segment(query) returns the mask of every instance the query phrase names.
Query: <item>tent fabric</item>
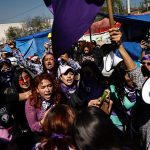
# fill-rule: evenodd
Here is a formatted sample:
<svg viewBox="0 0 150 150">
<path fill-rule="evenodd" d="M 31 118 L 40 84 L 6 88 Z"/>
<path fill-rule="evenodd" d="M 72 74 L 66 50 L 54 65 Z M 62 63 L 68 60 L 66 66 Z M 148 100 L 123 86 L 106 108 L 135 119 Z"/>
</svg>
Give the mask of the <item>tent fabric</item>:
<svg viewBox="0 0 150 150">
<path fill-rule="evenodd" d="M 120 23 L 127 24 L 135 24 L 140 26 L 141 25 L 148 26 L 149 28 L 150 24 L 150 14 L 144 14 L 142 15 L 113 15 L 115 21 L 122 22 Z M 108 17 L 108 14 L 98 13 L 103 16 Z"/>
<path fill-rule="evenodd" d="M 29 58 L 27 57 L 34 55 L 32 54 L 36 53 L 40 56 L 38 57 L 42 57 L 42 56 L 44 52 L 44 43 L 48 41 L 48 38 L 47 37 L 50 32 L 51 34 L 51 29 L 48 30 L 40 32 L 38 32 L 34 34 L 27 36 L 16 39 L 16 47 L 19 48 L 24 58 Z M 10 52 L 11 52 L 11 49 L 7 46 L 9 45 L 5 46 L 4 50 Z"/>
<path fill-rule="evenodd" d="M 140 45 L 140 43 L 134 42 L 124 42 L 122 43 L 124 47 L 129 54 L 132 58 L 133 60 L 137 62 L 137 60 L 138 62 L 141 56 L 142 49 Z M 118 48 L 115 52 L 117 56 L 120 56 L 118 57 L 122 58 L 120 54 Z"/>
<path fill-rule="evenodd" d="M 147 14 L 143 15 L 132 15 L 124 16 L 118 15 L 114 15 L 114 19 L 117 21 L 124 23 L 124 24 L 127 23 L 126 21 L 128 21 L 128 25 L 129 24 L 135 24 L 139 25 L 150 26 L 150 14 Z"/>
<path fill-rule="evenodd" d="M 72 47 L 73 44 L 78 41 L 78 40 L 87 30 L 92 23 L 93 22 L 94 22 L 95 17 L 100 10 L 100 8 L 104 2 L 104 0 L 94 0 L 96 1 L 90 0 L 44 0 L 44 1 L 46 5 L 49 8 L 50 12 L 52 7 L 53 9 L 54 19 L 52 31 L 52 43 L 55 57 L 58 57 Z"/>
<path fill-rule="evenodd" d="M 141 39 L 145 39 L 146 37 L 146 35 L 150 27 L 150 14 L 143 14 L 141 15 L 112 15 L 114 16 L 114 20 L 117 21 L 121 23 L 124 30 L 124 33 L 126 37 L 128 40 L 129 41 L 136 41 L 140 42 Z M 101 16 L 108 17 L 108 14 L 99 13 Z"/>
</svg>

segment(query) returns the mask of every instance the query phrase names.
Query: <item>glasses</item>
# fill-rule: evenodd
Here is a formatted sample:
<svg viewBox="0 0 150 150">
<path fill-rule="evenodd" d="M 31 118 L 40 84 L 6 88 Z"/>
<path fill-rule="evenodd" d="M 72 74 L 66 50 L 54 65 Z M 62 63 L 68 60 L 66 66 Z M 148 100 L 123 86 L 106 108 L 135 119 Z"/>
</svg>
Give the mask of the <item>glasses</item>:
<svg viewBox="0 0 150 150">
<path fill-rule="evenodd" d="M 150 66 L 150 62 L 142 62 L 141 61 L 142 65 L 146 65 L 147 63 L 147 66 Z"/>
<path fill-rule="evenodd" d="M 25 78 L 20 77 L 22 78 L 19 78 L 19 83 L 21 84 L 25 82 L 30 80 L 30 77 L 28 76 L 23 77 Z"/>
</svg>

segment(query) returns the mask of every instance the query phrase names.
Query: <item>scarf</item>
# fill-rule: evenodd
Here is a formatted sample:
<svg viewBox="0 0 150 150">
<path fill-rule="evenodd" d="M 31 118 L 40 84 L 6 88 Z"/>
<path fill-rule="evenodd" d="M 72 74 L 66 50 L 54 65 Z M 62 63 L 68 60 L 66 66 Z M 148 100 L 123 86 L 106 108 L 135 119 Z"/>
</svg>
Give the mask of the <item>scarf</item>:
<svg viewBox="0 0 150 150">
<path fill-rule="evenodd" d="M 128 98 L 130 102 L 135 102 L 136 100 L 136 90 L 134 88 L 130 88 L 126 86 L 125 87 L 125 93 Z"/>
<path fill-rule="evenodd" d="M 71 100 L 71 95 L 76 91 L 77 87 L 75 85 L 70 87 L 67 86 L 63 84 L 61 84 L 61 88 L 62 90 L 65 94 L 68 100 Z"/>
</svg>

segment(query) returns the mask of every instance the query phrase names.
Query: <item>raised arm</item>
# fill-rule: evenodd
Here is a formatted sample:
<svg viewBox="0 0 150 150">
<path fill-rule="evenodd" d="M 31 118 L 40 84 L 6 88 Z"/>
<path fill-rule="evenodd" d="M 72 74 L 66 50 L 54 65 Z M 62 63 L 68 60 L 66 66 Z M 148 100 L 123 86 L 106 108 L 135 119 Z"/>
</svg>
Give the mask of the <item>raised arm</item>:
<svg viewBox="0 0 150 150">
<path fill-rule="evenodd" d="M 121 37 L 122 37 L 122 33 L 117 29 L 115 28 L 113 28 L 109 30 L 112 41 L 116 42 L 118 46 L 119 51 L 123 59 L 125 64 L 130 77 L 134 83 L 137 88 L 138 89 L 140 90 L 141 89 L 143 84 L 145 80 L 145 79 L 141 71 L 141 68 L 138 68 L 130 56 L 125 49 L 122 44 Z"/>
<path fill-rule="evenodd" d="M 122 44 L 121 37 L 122 39 L 122 33 L 120 32 L 121 31 L 115 28 L 113 28 L 109 30 L 111 38 L 111 40 L 116 42 L 118 46 L 119 51 L 122 57 L 127 68 L 127 70 L 131 70 L 136 68 L 136 65 L 128 53 L 127 53 Z"/>
</svg>

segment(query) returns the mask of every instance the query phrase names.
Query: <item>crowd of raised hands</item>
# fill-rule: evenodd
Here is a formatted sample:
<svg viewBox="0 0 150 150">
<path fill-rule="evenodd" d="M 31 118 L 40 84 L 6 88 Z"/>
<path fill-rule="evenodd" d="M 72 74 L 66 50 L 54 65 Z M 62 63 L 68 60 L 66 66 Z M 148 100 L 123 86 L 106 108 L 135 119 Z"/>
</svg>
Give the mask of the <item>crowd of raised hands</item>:
<svg viewBox="0 0 150 150">
<path fill-rule="evenodd" d="M 150 149 L 150 107 L 142 100 L 141 92 L 143 85 L 150 75 L 150 55 L 148 54 L 142 57 L 140 66 L 138 66 L 123 46 L 122 41 L 122 32 L 117 28 L 111 28 L 109 31 L 111 43 L 107 45 L 98 40 L 97 44 L 95 41 L 88 42 L 84 41 L 80 41 L 71 48 L 71 50 L 57 58 L 54 57 L 52 50 L 47 50 L 43 55 L 41 59 L 35 54 L 32 58 L 24 59 L 17 48 L 13 40 L 8 44 L 17 60 L 18 65 L 14 66 L 11 63 L 4 55 L 0 62 L 0 95 L 1 99 L 0 104 L 0 145 L 3 149 L 26 150 L 32 149 L 39 150 L 41 149 L 46 150 L 96 150 L 104 149 L 108 150 L 115 149 L 123 150 L 130 149 L 139 149 L 146 150 Z M 117 48 L 120 56 L 115 53 Z"/>
</svg>

